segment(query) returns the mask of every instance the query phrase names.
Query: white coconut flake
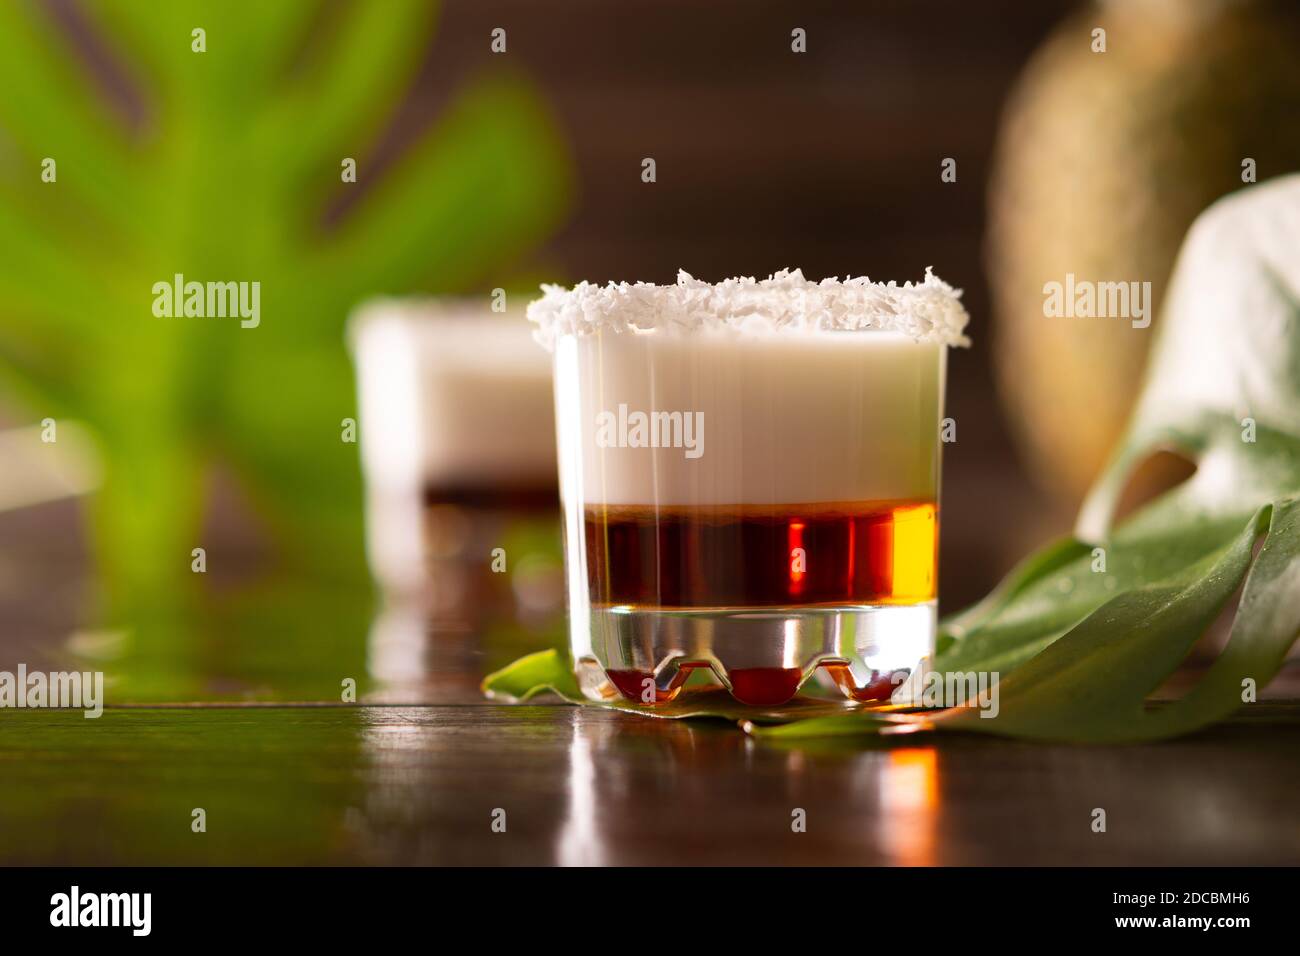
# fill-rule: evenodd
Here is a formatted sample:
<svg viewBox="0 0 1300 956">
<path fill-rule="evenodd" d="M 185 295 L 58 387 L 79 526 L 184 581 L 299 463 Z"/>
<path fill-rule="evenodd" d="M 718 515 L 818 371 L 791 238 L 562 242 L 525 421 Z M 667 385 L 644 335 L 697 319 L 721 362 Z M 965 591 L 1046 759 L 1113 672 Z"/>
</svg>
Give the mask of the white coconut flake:
<svg viewBox="0 0 1300 956">
<path fill-rule="evenodd" d="M 865 277 L 809 281 L 799 269 L 781 271 L 762 281 L 746 276 L 709 284 L 679 270 L 676 284 L 661 286 L 645 282 L 596 284 L 583 282 L 571 289 L 556 285 L 542 285 L 543 296 L 529 304 L 526 317 L 536 325 L 535 339 L 550 350 L 561 335 L 588 335 L 600 331 L 619 332 L 661 330 L 672 333 L 729 332 L 753 335 L 826 331 L 884 331 L 902 333 L 917 341 L 941 343 L 950 346 L 969 346 L 969 339 L 962 333 L 970 317 L 960 302 L 961 293 L 928 270 L 920 283 L 873 282 Z"/>
</svg>

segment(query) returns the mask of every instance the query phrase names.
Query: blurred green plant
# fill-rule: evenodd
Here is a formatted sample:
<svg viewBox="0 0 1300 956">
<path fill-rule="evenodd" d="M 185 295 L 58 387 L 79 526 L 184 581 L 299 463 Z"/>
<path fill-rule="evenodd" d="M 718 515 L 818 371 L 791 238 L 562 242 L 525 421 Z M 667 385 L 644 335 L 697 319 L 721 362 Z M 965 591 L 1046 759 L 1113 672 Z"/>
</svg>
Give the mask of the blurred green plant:
<svg viewBox="0 0 1300 956">
<path fill-rule="evenodd" d="M 567 158 L 544 106 L 520 78 L 500 73 L 475 77 L 373 184 L 366 179 L 432 38 L 435 10 L 426 0 L 321 5 L 318 0 L 228 2 L 100 0 L 79 10 L 131 80 L 145 106 L 145 121 L 134 130 L 110 109 L 101 87 L 51 8 L 23 2 L 0 3 L 0 227 L 5 261 L 0 273 L 0 378 L 37 417 L 74 418 L 91 425 L 101 444 L 106 479 L 92 506 L 95 549 L 102 574 L 106 620 L 131 626 L 137 653 L 147 654 L 171 693 L 184 693 L 205 652 L 175 633 L 206 600 L 189 565 L 209 511 L 214 465 L 233 474 L 272 542 L 278 574 L 277 620 L 304 633 L 284 658 L 319 656 L 330 639 L 362 671 L 361 634 L 314 634 L 282 598 L 293 592 L 337 625 L 338 588 L 364 580 L 357 446 L 341 441 L 343 419 L 355 416 L 351 372 L 342 337 L 351 305 L 370 294 L 458 291 L 497 276 L 548 233 L 567 203 Z M 243 330 L 237 319 L 154 317 L 152 286 L 179 273 L 188 280 L 261 282 L 261 326 Z M 205 616 L 212 627 L 226 613 L 258 620 L 260 603 L 245 596 Z M 358 185 L 341 182 L 342 162 L 350 156 L 359 164 Z M 57 182 L 42 182 L 42 162 L 56 160 Z M 205 30 L 205 52 L 192 50 L 194 29 Z M 340 204 L 345 190 L 360 190 L 356 203 Z"/>
</svg>

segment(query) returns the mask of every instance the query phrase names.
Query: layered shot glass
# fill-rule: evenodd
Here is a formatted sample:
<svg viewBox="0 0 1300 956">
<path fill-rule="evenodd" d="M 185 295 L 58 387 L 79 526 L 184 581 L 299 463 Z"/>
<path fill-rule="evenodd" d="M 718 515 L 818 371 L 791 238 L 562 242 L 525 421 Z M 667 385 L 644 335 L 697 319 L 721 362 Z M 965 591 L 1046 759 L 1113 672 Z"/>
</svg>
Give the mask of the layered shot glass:
<svg viewBox="0 0 1300 956">
<path fill-rule="evenodd" d="M 357 373 L 361 454 L 366 488 L 367 552 L 372 571 L 390 598 L 412 599 L 436 617 L 478 627 L 487 616 L 558 612 L 562 599 L 558 537 L 558 504 L 550 363 L 538 351 L 519 312 L 493 313 L 487 300 L 435 299 L 381 299 L 364 304 L 351 319 L 349 333 Z"/>
<path fill-rule="evenodd" d="M 812 281 L 788 270 L 761 281 L 745 278 L 710 284 L 681 273 L 675 285 L 631 284 L 548 286 L 527 311 L 539 341 L 553 353 L 556 421 L 571 647 L 580 687 L 593 700 L 623 696 L 649 705 L 673 699 L 692 670 L 707 668 L 741 702 L 769 706 L 788 701 L 820 667 L 849 698 L 886 701 L 924 674 L 935 640 L 941 422 L 947 347 L 967 344 L 960 293 L 930 273 L 916 284 L 874 283 L 866 279 Z"/>
</svg>

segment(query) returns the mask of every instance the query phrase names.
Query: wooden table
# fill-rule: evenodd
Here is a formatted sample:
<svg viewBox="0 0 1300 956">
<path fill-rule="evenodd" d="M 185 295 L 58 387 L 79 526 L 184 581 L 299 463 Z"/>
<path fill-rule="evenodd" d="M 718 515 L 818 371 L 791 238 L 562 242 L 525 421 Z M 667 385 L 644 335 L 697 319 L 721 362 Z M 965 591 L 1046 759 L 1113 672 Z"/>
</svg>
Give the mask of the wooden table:
<svg viewBox="0 0 1300 956">
<path fill-rule="evenodd" d="M 202 700 L 191 706 L 133 707 L 125 661 L 108 661 L 110 706 L 97 721 L 69 712 L 0 709 L 0 864 L 352 863 L 1019 864 L 1300 864 L 1300 703 L 1300 667 L 1294 663 L 1230 723 L 1181 740 L 1129 747 L 1068 747 L 957 737 L 874 746 L 841 740 L 761 744 L 723 722 L 683 723 L 568 705 L 509 706 L 487 703 L 476 688 L 483 674 L 536 647 L 537 636 L 512 642 L 460 628 L 429 628 L 348 614 L 315 593 L 286 612 L 255 614 L 204 637 L 170 632 L 157 650 L 180 649 L 192 683 L 147 682 L 159 700 L 188 699 L 172 688 L 195 685 Z M 50 519 L 33 511 L 25 534 L 17 512 L 0 525 L 14 558 L 0 585 L 0 669 L 64 667 L 74 596 L 88 587 L 65 554 L 33 559 L 74 536 L 50 532 Z M 340 675 L 363 676 L 370 672 L 414 671 L 418 682 L 405 687 L 363 687 L 362 705 L 338 705 Z M 222 696 L 267 701 L 323 701 L 332 693 L 334 704 L 215 704 Z M 1106 809 L 1107 832 L 1092 832 L 1092 811 Z M 794 810 L 806 811 L 806 833 L 791 832 Z M 194 809 L 205 810 L 206 832 L 193 832 Z M 505 833 L 491 829 L 495 809 L 505 810 Z M 303 633 L 288 641 L 284 628 L 295 620 Z"/>
<path fill-rule="evenodd" d="M 755 742 L 724 723 L 660 721 L 611 711 L 562 705 L 510 706 L 468 701 L 421 706 L 202 706 L 109 709 L 96 721 L 75 712 L 8 711 L 0 724 L 0 862 L 8 864 L 273 864 L 380 863 L 393 864 L 1294 864 L 1300 861 L 1300 820 L 1293 797 L 1300 789 L 1300 705 L 1262 701 L 1229 723 L 1188 739 L 1157 745 L 1121 747 L 1042 746 L 969 737 L 889 746 L 818 742 L 781 746 Z M 1092 811 L 1106 809 L 1107 832 L 1092 832 Z M 792 832 L 797 809 L 806 811 L 806 832 Z M 193 832 L 196 808 L 205 812 L 206 832 Z"/>
</svg>

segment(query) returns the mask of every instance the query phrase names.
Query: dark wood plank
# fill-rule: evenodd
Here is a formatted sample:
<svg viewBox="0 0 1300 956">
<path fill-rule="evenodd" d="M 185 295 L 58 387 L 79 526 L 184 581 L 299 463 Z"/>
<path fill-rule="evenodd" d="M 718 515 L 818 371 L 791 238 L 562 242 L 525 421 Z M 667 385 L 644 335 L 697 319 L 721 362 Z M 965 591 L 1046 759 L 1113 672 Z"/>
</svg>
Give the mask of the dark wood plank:
<svg viewBox="0 0 1300 956">
<path fill-rule="evenodd" d="M 885 748 L 810 742 L 793 748 L 758 744 L 725 725 L 660 721 L 595 709 L 543 706 L 118 709 L 92 722 L 73 712 L 7 712 L 0 723 L 0 863 L 764 864 L 1294 864 L 1300 861 L 1300 831 L 1295 827 L 1294 794 L 1300 786 L 1300 706 L 1261 702 L 1229 724 L 1184 740 L 1154 746 L 1070 748 L 962 738 Z M 191 833 L 191 810 L 207 811 L 207 833 Z M 1092 833 L 1091 812 L 1106 808 L 1108 832 Z M 790 831 L 795 807 L 807 811 L 807 833 Z M 491 832 L 495 808 L 506 810 L 506 833 Z"/>
</svg>

